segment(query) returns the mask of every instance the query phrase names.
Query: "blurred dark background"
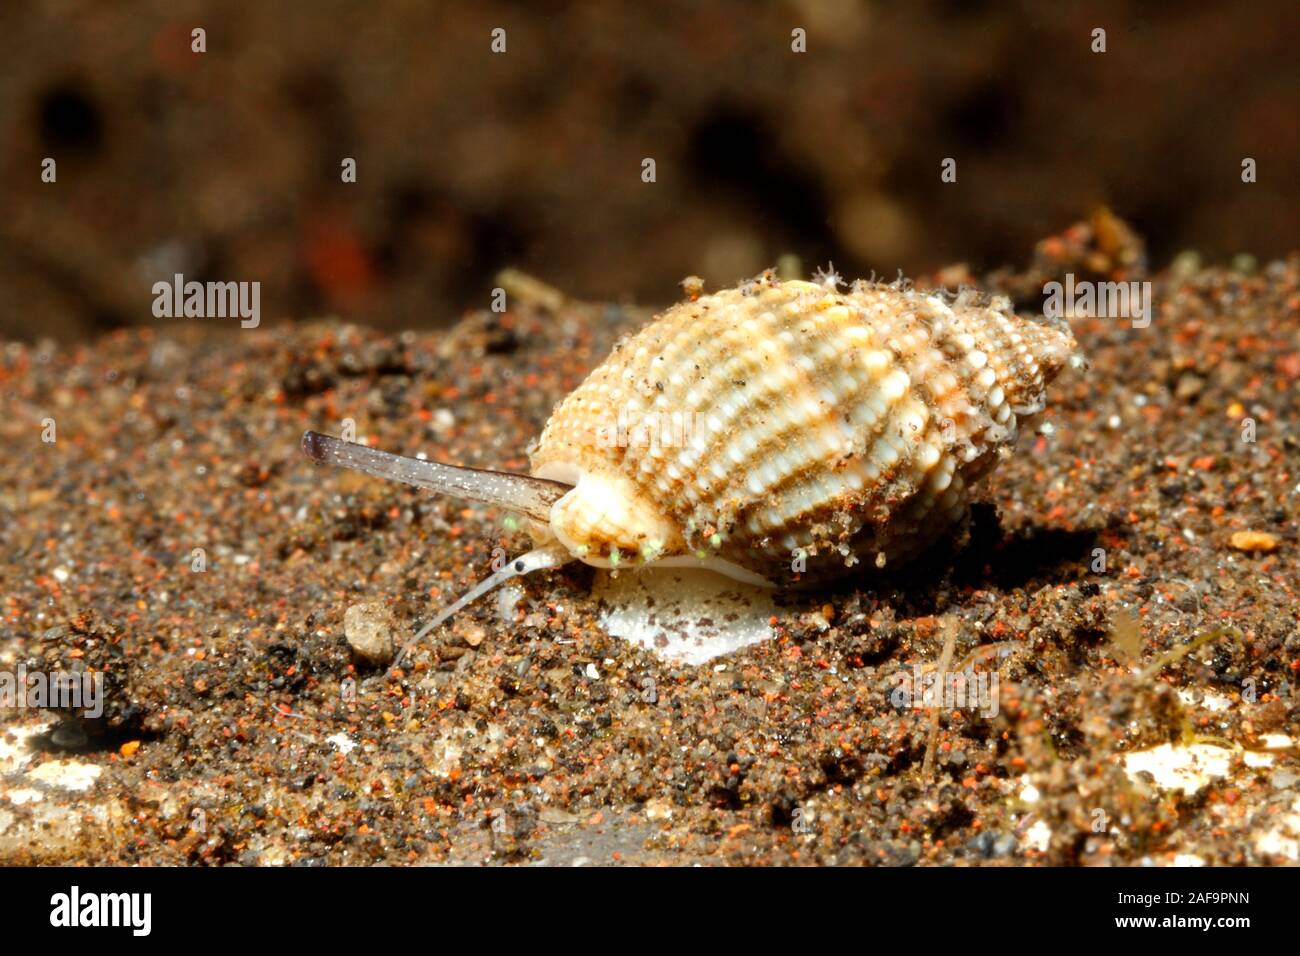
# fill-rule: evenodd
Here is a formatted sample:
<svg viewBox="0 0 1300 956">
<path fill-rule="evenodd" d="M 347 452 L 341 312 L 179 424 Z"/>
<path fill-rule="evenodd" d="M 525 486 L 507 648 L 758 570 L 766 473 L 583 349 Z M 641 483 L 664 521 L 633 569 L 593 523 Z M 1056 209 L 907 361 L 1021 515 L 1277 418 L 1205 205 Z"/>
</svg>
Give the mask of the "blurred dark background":
<svg viewBox="0 0 1300 956">
<path fill-rule="evenodd" d="M 808 270 L 831 259 L 842 274 L 921 274 L 958 261 L 977 271 L 1027 259 L 1035 241 L 1107 204 L 1146 238 L 1154 265 L 1189 247 L 1213 262 L 1244 252 L 1272 258 L 1296 247 L 1300 159 L 1300 15 L 1293 0 L 1247 4 L 1208 2 L 881 3 L 852 0 L 464 3 L 230 0 L 1 0 L 0 38 L 0 336 L 75 340 L 127 324 L 155 323 L 151 284 L 181 271 L 188 279 L 261 280 L 263 322 L 329 313 L 387 328 L 440 326 L 487 304 L 496 271 L 513 264 L 581 298 L 670 303 L 687 273 L 726 285 L 793 252 Z M 39 181 L 44 156 L 57 158 L 58 184 Z M 342 158 L 357 159 L 358 183 L 340 182 Z M 1258 161 L 1259 182 L 1241 183 L 1241 159 Z M 940 182 L 942 158 L 957 159 L 958 182 Z M 489 52 L 492 28 L 506 29 L 507 53 Z M 207 53 L 191 53 L 191 29 L 207 30 Z M 808 53 L 791 52 L 793 28 L 806 29 Z M 1107 29 L 1107 53 L 1090 52 L 1095 27 Z M 657 182 L 641 182 L 642 158 L 655 158 Z"/>
</svg>

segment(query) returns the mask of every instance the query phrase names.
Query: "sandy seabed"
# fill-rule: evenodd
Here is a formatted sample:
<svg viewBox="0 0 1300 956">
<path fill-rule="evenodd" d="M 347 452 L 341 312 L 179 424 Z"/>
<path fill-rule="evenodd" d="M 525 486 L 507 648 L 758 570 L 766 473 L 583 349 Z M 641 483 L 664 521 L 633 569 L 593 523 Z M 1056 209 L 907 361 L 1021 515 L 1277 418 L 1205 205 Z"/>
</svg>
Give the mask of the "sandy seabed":
<svg viewBox="0 0 1300 956">
<path fill-rule="evenodd" d="M 304 428 L 338 433 L 344 418 L 377 447 L 480 467 L 526 471 L 526 450 L 556 403 L 648 312 L 582 303 L 469 315 L 450 331 L 390 336 L 329 320 L 256 329 L 179 321 L 109 335 L 86 347 L 8 344 L 0 354 L 4 459 L 0 495 L 0 665 L 103 673 L 105 713 L 92 720 L 9 707 L 0 726 L 0 861 L 133 864 L 620 863 L 685 864 L 1287 864 L 1298 860 L 1300 792 L 1296 750 L 1300 648 L 1295 572 L 1300 481 L 1300 258 L 1242 271 L 1180 269 L 1153 276 L 1154 322 L 1142 330 L 1121 319 L 1077 318 L 1071 323 L 1091 365 L 1054 383 L 1043 423 L 991 477 L 966 529 L 923 566 L 820 593 L 779 596 L 769 622 L 771 637 L 703 662 L 677 660 L 609 633 L 611 583 L 582 565 L 534 576 L 469 608 L 427 639 L 399 674 L 356 663 L 342 632 L 345 610 L 362 602 L 387 606 L 400 639 L 489 569 L 496 548 L 514 554 L 528 544 L 500 513 L 308 463 L 297 449 Z M 937 663 L 950 626 L 957 628 L 953 661 L 999 678 L 998 712 L 894 706 L 896 675 Z M 1039 271 L 988 278 L 995 287 L 1042 286 Z"/>
</svg>

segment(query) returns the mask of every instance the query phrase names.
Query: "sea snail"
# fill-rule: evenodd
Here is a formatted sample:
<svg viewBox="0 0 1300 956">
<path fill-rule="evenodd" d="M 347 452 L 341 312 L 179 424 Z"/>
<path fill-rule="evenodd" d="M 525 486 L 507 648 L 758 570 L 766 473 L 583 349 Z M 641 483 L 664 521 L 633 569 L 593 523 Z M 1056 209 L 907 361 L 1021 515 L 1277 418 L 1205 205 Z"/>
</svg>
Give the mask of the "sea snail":
<svg viewBox="0 0 1300 956">
<path fill-rule="evenodd" d="M 493 504 L 525 516 L 536 547 L 486 579 L 439 614 L 411 642 L 510 577 L 577 560 L 602 568 L 683 565 L 706 567 L 751 584 L 776 585 L 825 580 L 851 573 L 861 558 L 879 567 L 912 559 L 965 516 L 972 484 L 1010 452 L 1021 420 L 1044 409 L 1046 386 L 1067 363 L 1081 361 L 1070 330 L 1017 317 L 1006 301 L 917 291 L 902 283 L 856 282 L 845 293 L 833 272 L 815 282 L 781 280 L 768 271 L 740 286 L 680 302 L 616 346 L 606 361 L 556 407 L 531 455 L 531 476 L 481 471 L 397 456 L 307 431 L 301 444 L 311 458 L 466 499 Z"/>
</svg>

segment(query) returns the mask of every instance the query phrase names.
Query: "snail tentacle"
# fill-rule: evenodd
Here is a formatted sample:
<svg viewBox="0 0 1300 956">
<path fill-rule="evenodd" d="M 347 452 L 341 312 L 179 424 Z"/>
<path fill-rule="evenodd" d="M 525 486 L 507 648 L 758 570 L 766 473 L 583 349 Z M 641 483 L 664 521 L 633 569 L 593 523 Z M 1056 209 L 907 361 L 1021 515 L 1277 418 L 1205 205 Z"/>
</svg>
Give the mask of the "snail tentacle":
<svg viewBox="0 0 1300 956">
<path fill-rule="evenodd" d="M 433 619 L 417 632 L 413 638 L 405 645 L 394 659 L 392 667 L 396 668 L 407 653 L 429 632 L 440 625 L 458 611 L 510 579 L 537 571 L 560 566 L 573 560 L 573 556 L 561 545 L 549 545 L 534 550 L 513 559 L 505 566 L 484 579 L 450 605 L 438 612 Z"/>
<path fill-rule="evenodd" d="M 458 498 L 502 507 L 544 523 L 548 523 L 552 505 L 572 489 L 565 483 L 518 474 L 455 466 L 389 453 L 308 430 L 301 439 L 302 451 L 315 462 L 333 464 L 374 476 L 397 481 Z"/>
</svg>

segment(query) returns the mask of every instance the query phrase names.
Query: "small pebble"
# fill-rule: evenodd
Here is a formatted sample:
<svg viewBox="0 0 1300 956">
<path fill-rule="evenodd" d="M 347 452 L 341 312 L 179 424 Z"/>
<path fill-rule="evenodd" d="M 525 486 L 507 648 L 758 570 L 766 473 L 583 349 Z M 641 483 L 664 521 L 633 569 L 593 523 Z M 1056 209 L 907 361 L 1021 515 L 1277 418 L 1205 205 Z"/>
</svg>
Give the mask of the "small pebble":
<svg viewBox="0 0 1300 956">
<path fill-rule="evenodd" d="M 1279 541 L 1275 535 L 1266 532 L 1256 531 L 1243 531 L 1232 534 L 1229 545 L 1234 549 L 1240 551 L 1247 551 L 1272 552 L 1278 547 Z"/>
<path fill-rule="evenodd" d="M 1205 384 L 1203 379 L 1188 372 L 1179 378 L 1175 392 L 1175 397 L 1180 400 L 1190 399 L 1200 394 Z"/>
<path fill-rule="evenodd" d="M 484 627 L 472 621 L 465 620 L 457 623 L 455 630 L 468 646 L 475 648 L 479 647 L 488 635 Z"/>
<path fill-rule="evenodd" d="M 1270 779 L 1270 783 L 1273 788 L 1281 790 L 1295 786 L 1300 781 L 1300 777 L 1290 770 L 1282 768 L 1273 771 Z"/>
<path fill-rule="evenodd" d="M 665 797 L 656 797 L 647 801 L 644 806 L 645 819 L 652 821 L 669 820 L 673 814 L 672 804 Z"/>
<path fill-rule="evenodd" d="M 364 662 L 379 665 L 387 664 L 394 657 L 394 619 L 392 613 L 385 605 L 377 603 L 363 603 L 350 606 L 344 615 L 344 630 L 347 641 L 355 657 Z"/>
</svg>

